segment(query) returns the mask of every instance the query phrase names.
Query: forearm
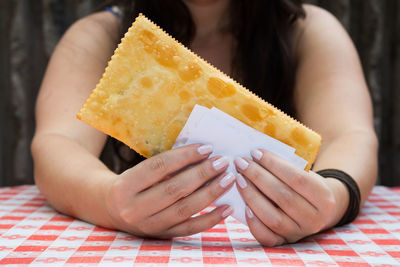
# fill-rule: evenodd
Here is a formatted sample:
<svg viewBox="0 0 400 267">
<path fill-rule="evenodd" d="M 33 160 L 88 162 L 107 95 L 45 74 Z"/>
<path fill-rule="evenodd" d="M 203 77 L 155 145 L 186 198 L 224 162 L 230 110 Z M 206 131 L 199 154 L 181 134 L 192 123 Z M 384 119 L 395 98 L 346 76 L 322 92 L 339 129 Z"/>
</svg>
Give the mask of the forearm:
<svg viewBox="0 0 400 267">
<path fill-rule="evenodd" d="M 354 178 L 360 189 L 361 195 L 361 203 L 364 203 L 373 187 L 376 181 L 377 175 L 377 153 L 378 145 L 375 134 L 368 131 L 350 131 L 324 143 L 321 149 L 320 153 L 314 166 L 313 171 L 317 171 L 323 169 L 333 168 L 341 170 L 347 173 Z M 337 198 L 341 200 L 338 214 L 335 221 L 339 220 L 347 208 L 348 204 L 348 195 L 346 187 L 342 183 L 335 179 L 330 179 L 330 183 L 335 187 L 335 193 Z"/>
<path fill-rule="evenodd" d="M 64 213 L 81 219 L 89 222 L 107 227 L 112 227 L 106 208 L 105 201 L 108 187 L 112 180 L 117 176 L 107 168 L 96 156 L 91 154 L 84 148 L 72 140 L 64 136 L 56 134 L 48 134 L 36 136 L 32 144 L 32 150 L 34 161 L 34 169 L 35 181 L 39 189 L 46 197 L 49 203 L 56 209 Z"/>
</svg>

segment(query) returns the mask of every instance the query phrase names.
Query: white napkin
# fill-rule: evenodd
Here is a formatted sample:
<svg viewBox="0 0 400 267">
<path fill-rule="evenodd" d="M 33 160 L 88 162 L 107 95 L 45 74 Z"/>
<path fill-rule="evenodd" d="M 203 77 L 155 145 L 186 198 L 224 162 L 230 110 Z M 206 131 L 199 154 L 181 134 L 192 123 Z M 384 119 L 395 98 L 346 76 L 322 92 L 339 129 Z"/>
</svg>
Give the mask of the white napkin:
<svg viewBox="0 0 400 267">
<path fill-rule="evenodd" d="M 246 157 L 251 158 L 250 151 L 254 149 L 263 149 L 268 150 L 299 167 L 304 169 L 308 162 L 294 153 L 295 149 L 273 138 L 250 127 L 231 116 L 214 107 L 210 109 L 199 105 L 195 105 L 184 127 L 177 138 L 173 148 L 196 143 L 211 144 L 214 149 L 210 157 L 217 155 L 226 156 L 230 161 L 227 171 L 237 173 L 233 160 L 237 157 Z M 214 203 L 216 206 L 229 205 L 234 209 L 232 216 L 241 222 L 247 225 L 245 217 L 245 208 L 246 204 L 238 191 L 235 184 L 219 198 Z"/>
</svg>

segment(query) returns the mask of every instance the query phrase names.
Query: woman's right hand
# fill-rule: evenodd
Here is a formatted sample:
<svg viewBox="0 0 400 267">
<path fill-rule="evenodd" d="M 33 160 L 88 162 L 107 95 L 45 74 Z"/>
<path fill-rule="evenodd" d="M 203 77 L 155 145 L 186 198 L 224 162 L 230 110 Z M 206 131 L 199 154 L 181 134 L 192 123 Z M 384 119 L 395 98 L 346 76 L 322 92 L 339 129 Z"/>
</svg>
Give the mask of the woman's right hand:
<svg viewBox="0 0 400 267">
<path fill-rule="evenodd" d="M 229 162 L 227 158 L 219 156 L 207 159 L 212 151 L 212 146 L 197 144 L 182 147 L 161 153 L 144 161 L 119 175 L 111 184 L 106 201 L 107 209 L 115 228 L 129 232 L 138 236 L 160 238 L 167 238 L 190 235 L 209 229 L 231 214 L 234 210 L 228 206 L 221 206 L 208 213 L 193 217 L 192 216 L 207 207 L 231 186 L 236 178 L 234 174 L 225 172 Z M 206 185 L 202 187 L 202 185 L 214 177 L 218 177 Z"/>
</svg>

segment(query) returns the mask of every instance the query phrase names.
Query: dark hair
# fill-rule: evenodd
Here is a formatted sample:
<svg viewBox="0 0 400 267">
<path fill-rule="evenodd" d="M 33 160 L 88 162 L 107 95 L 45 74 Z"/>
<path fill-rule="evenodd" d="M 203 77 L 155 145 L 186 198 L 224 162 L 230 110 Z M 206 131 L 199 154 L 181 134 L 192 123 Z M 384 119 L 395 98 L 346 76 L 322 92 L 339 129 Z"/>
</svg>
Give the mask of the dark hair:
<svg viewBox="0 0 400 267">
<path fill-rule="evenodd" d="M 303 18 L 305 14 L 301 0 L 231 0 L 229 9 L 230 25 L 229 29 L 235 38 L 236 42 L 232 62 L 233 78 L 264 99 L 292 116 L 296 116 L 293 100 L 293 92 L 296 64 L 293 52 L 291 40 L 293 25 L 297 18 Z M 189 45 L 197 31 L 189 10 L 182 0 L 113 0 L 113 4 L 119 5 L 124 11 L 122 21 L 122 34 L 126 32 L 139 13 L 143 13 L 167 32 L 185 45 Z"/>
<path fill-rule="evenodd" d="M 296 64 L 292 47 L 292 37 L 293 23 L 299 18 L 306 17 L 302 4 L 302 0 L 231 0 L 229 10 L 229 29 L 235 40 L 234 52 L 232 59 L 233 78 L 270 103 L 292 116 L 296 116 L 293 98 Z M 183 0 L 112 0 L 107 4 L 116 5 L 122 8 L 123 12 L 121 34 L 125 33 L 139 13 L 142 13 L 179 41 L 188 46 L 195 36 L 196 28 L 189 10 Z"/>
</svg>

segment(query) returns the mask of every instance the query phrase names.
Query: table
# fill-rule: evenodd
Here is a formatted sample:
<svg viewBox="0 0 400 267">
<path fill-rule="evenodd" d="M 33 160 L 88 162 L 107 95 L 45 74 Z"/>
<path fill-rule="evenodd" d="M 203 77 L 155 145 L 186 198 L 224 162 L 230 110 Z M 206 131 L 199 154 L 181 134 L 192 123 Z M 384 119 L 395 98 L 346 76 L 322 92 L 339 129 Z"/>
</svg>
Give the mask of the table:
<svg viewBox="0 0 400 267">
<path fill-rule="evenodd" d="M 400 266 L 400 189 L 376 186 L 362 210 L 360 215 L 354 223 L 317 234 L 298 243 L 272 248 L 265 248 L 259 245 L 249 232 L 247 227 L 230 217 L 212 229 L 205 232 L 186 237 L 176 238 L 172 240 L 161 240 L 141 239 L 126 233 L 102 228 L 58 213 L 50 206 L 34 185 L 0 188 L 0 264 L 40 266 L 46 265 L 57 266 L 72 265 L 131 266 L 135 265 L 156 266 L 244 266 L 252 265 L 267 266 Z"/>
</svg>

